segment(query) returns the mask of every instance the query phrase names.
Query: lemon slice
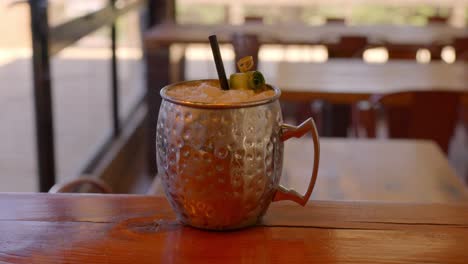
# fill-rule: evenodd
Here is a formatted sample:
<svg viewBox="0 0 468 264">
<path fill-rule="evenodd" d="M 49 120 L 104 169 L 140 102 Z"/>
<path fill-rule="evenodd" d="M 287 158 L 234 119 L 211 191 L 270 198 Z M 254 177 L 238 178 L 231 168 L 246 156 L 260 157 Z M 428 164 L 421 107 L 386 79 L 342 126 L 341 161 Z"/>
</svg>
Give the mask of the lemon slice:
<svg viewBox="0 0 468 264">
<path fill-rule="evenodd" d="M 254 61 L 252 56 L 248 56 L 241 58 L 237 63 L 238 69 L 239 67 L 240 72 L 246 72 L 252 69 L 254 65 Z"/>
</svg>

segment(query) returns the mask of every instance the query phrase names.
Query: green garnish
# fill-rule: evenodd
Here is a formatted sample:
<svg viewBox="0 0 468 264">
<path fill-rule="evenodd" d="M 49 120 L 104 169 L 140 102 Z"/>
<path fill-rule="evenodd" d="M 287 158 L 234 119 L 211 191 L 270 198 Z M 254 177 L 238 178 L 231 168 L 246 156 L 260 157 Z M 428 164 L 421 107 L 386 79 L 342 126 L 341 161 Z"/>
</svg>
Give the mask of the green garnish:
<svg viewBox="0 0 468 264">
<path fill-rule="evenodd" d="M 230 89 L 243 90 L 252 90 L 255 92 L 260 92 L 266 89 L 265 79 L 262 73 L 258 71 L 249 71 L 249 69 L 253 67 L 254 62 L 252 57 L 248 56 L 243 58 L 238 61 L 238 66 L 241 71 L 240 73 L 235 73 L 230 75 L 229 83 Z"/>
<path fill-rule="evenodd" d="M 235 73 L 231 75 L 229 80 L 230 84 L 230 89 L 243 90 L 247 90 L 249 89 L 254 91 L 257 92 L 263 91 L 265 87 L 265 80 L 262 74 L 258 71 L 247 71 L 249 72 L 241 73 Z"/>
<path fill-rule="evenodd" d="M 249 84 L 248 86 L 249 80 L 248 75 L 245 73 L 235 73 L 230 75 L 229 83 L 230 89 L 239 90 L 248 90 L 249 88 Z"/>
<path fill-rule="evenodd" d="M 250 71 L 246 73 L 248 76 L 249 84 L 249 88 L 257 92 L 263 90 L 265 86 L 265 81 L 264 77 L 261 72 L 257 71 Z"/>
</svg>

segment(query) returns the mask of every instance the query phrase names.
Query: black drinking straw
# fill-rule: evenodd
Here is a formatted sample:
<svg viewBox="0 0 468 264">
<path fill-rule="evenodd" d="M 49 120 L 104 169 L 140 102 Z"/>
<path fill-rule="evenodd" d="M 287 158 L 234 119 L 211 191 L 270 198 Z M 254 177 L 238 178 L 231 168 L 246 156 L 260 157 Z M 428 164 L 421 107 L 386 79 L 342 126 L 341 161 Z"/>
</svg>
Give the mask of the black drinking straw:
<svg viewBox="0 0 468 264">
<path fill-rule="evenodd" d="M 219 46 L 216 35 L 210 35 L 209 38 L 210 43 L 216 67 L 220 84 L 222 90 L 229 90 L 229 87 L 223 64 Z"/>
</svg>

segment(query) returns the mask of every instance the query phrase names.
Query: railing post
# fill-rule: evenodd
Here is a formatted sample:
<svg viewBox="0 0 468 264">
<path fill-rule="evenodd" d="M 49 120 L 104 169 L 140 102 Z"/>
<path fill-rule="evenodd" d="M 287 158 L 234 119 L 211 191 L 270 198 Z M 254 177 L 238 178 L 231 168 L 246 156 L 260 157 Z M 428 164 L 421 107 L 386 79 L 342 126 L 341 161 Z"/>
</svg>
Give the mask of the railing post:
<svg viewBox="0 0 468 264">
<path fill-rule="evenodd" d="M 37 163 L 39 175 L 39 190 L 46 193 L 55 183 L 55 165 L 53 121 L 51 87 L 51 81 L 49 61 L 49 39 L 48 35 L 49 29 L 47 11 L 48 4 L 46 0 L 29 0 L 31 17 L 32 45 L 33 52 L 32 54 L 33 68 L 35 115 L 37 154 Z"/>
<path fill-rule="evenodd" d="M 112 101 L 112 109 L 113 131 L 113 136 L 116 137 L 120 134 L 120 130 L 119 107 L 119 85 L 117 67 L 116 43 L 116 24 L 114 20 L 111 26 L 111 69 Z M 115 0 L 110 0 L 114 8 L 115 8 Z"/>
<path fill-rule="evenodd" d="M 159 95 L 159 92 L 161 88 L 169 83 L 170 79 L 169 64 L 170 66 L 169 46 L 161 46 L 156 49 L 145 49 L 146 69 L 146 76 L 147 88 L 146 99 L 148 108 L 147 125 L 147 162 L 149 175 L 156 176 L 157 172 L 156 159 L 156 129 L 157 121 L 161 99 Z M 152 27 L 164 22 L 175 22 L 175 0 L 153 0 L 148 2 L 149 16 L 148 26 Z"/>
</svg>

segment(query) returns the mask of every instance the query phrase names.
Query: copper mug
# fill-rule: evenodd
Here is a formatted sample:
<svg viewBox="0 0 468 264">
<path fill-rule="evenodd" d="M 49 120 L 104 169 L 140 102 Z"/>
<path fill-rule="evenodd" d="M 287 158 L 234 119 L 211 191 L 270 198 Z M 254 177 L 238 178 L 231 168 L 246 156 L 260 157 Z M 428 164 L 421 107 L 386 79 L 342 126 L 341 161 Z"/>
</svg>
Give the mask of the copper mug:
<svg viewBox="0 0 468 264">
<path fill-rule="evenodd" d="M 163 100 L 160 108 L 157 126 L 157 160 L 159 173 L 165 193 L 178 218 L 182 223 L 198 228 L 219 230 L 236 229 L 256 224 L 264 214 L 272 201 L 291 200 L 304 206 L 309 199 L 315 184 L 319 165 L 319 144 L 318 135 L 313 119 L 310 118 L 297 127 L 283 123 L 279 99 L 281 92 L 276 87 L 268 86 L 276 92 L 273 97 L 261 101 L 224 104 L 216 103 L 199 103 L 174 99 L 167 96 L 166 91 L 180 85 L 197 85 L 201 82 L 210 82 L 217 83 L 217 80 L 201 80 L 174 84 L 164 87 L 160 93 Z M 311 178 L 306 193 L 302 195 L 291 189 L 287 189 L 279 184 L 283 161 L 283 142 L 292 137 L 300 137 L 310 131 L 314 142 L 314 160 Z"/>
</svg>

